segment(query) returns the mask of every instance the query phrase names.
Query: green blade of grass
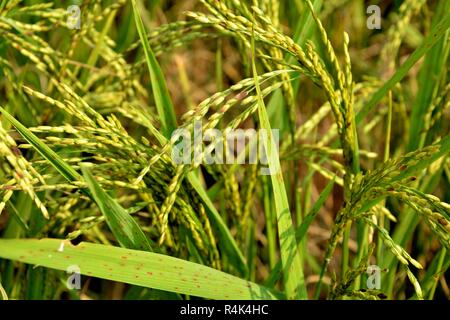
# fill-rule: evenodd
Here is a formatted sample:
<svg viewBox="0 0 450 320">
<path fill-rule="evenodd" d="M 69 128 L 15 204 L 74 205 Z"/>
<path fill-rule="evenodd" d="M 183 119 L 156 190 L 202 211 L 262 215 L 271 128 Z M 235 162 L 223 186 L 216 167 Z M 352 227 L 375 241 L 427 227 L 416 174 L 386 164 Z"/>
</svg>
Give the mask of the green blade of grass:
<svg viewBox="0 0 450 320">
<path fill-rule="evenodd" d="M 32 214 L 33 216 L 33 202 L 30 197 L 24 193 L 19 193 L 17 196 L 17 200 L 14 206 L 18 213 L 20 213 L 22 219 L 25 224 L 26 222 L 29 228 Z M 3 238 L 18 238 L 25 237 L 27 234 L 21 225 L 17 220 L 9 222 L 8 224 L 3 232 Z M 11 205 L 11 200 L 9 205 L 13 212 L 14 210 Z M 28 232 L 32 231 L 30 227 L 27 231 Z"/>
<path fill-rule="evenodd" d="M 271 175 L 271 179 L 274 196 L 276 212 L 278 224 L 278 230 L 283 270 L 284 282 L 286 293 L 288 299 L 308 299 L 300 255 L 297 249 L 297 244 L 290 210 L 287 195 L 281 170 L 281 165 L 273 138 L 272 134 L 271 127 L 259 84 L 255 59 L 255 43 L 254 36 L 252 36 L 252 65 L 253 73 L 258 99 L 258 114 L 261 127 L 267 131 L 268 141 L 262 141 L 267 155 Z"/>
<path fill-rule="evenodd" d="M 328 183 L 328 184 L 322 192 L 317 200 L 298 228 L 296 229 L 295 234 L 297 243 L 301 243 L 305 236 L 309 227 L 319 211 L 322 207 L 327 199 L 333 188 L 335 181 L 334 179 Z M 273 287 L 278 280 L 281 272 L 282 268 L 281 262 L 278 262 L 272 270 L 265 283 L 269 287 Z"/>
<path fill-rule="evenodd" d="M 444 52 L 448 49 L 448 39 L 444 39 L 440 40 L 436 39 L 437 43 L 427 54 L 425 58 L 419 74 L 419 82 L 420 88 L 415 99 L 410 119 L 410 125 L 408 151 L 412 151 L 425 145 L 427 133 L 423 131 L 424 117 L 427 112 L 433 99 L 442 77 L 446 77 L 445 58 L 449 54 Z M 396 227 L 392 238 L 400 245 L 405 245 L 409 239 L 413 236 L 420 219 L 412 210 L 407 210 L 401 217 L 399 224 Z M 386 266 L 390 270 L 385 282 L 387 287 L 391 292 L 394 287 L 396 279 L 395 273 L 397 262 L 391 253 L 387 258 Z M 442 166 L 432 177 L 426 177 L 421 183 L 420 189 L 424 192 L 429 193 L 433 192 L 444 169 Z M 446 1 L 441 1 L 438 5 L 432 21 L 432 26 L 439 25 L 444 18 L 448 16 L 449 3 Z M 442 147 L 429 164 L 444 154 L 449 152 L 449 139 L 444 139 L 441 143 Z M 424 163 L 419 169 L 427 167 L 427 163 Z M 448 27 L 446 35 L 448 38 Z"/>
<path fill-rule="evenodd" d="M 356 117 L 356 122 L 360 123 L 366 116 L 386 95 L 395 85 L 403 79 L 414 65 L 429 51 L 446 32 L 449 27 L 450 29 L 450 15 L 447 15 L 431 32 L 425 39 L 421 45 L 415 50 L 395 73 L 379 90 L 375 92 L 371 99 L 363 107 Z"/>
<path fill-rule="evenodd" d="M 187 179 L 200 197 L 205 205 L 206 212 L 211 222 L 211 224 L 219 238 L 218 244 L 227 254 L 235 268 L 244 276 L 246 276 L 248 271 L 246 262 L 244 257 L 237 244 L 219 213 L 211 201 L 194 172 L 189 172 L 187 175 Z"/>
<path fill-rule="evenodd" d="M 442 37 L 437 43 L 426 55 L 419 74 L 419 90 L 415 99 L 410 118 L 410 125 L 408 151 L 412 151 L 425 145 L 425 141 L 426 133 L 423 137 L 423 126 L 425 122 L 424 118 L 429 109 L 436 94 L 443 77 L 447 77 L 447 71 L 446 66 L 448 58 L 448 51 L 450 44 L 448 41 L 448 32 L 446 37 Z M 436 9 L 436 16 L 433 20 L 432 27 L 436 24 L 445 16 L 445 12 L 450 12 L 450 1 L 441 1 Z"/>
<path fill-rule="evenodd" d="M 85 180 L 88 186 L 92 198 L 96 203 L 105 218 L 108 225 L 115 235 L 120 235 L 117 239 L 122 247 L 138 250 L 148 251 L 152 251 L 152 249 L 147 238 L 135 220 L 127 213 L 125 209 L 106 193 L 95 180 L 87 167 L 82 166 L 81 169 Z"/>
<path fill-rule="evenodd" d="M 46 272 L 50 270 L 42 268 L 41 267 L 37 268 L 33 268 L 29 267 L 27 271 L 27 275 L 28 283 L 26 287 L 26 300 L 34 300 L 43 299 L 44 292 L 45 288 L 45 280 Z"/>
<path fill-rule="evenodd" d="M 0 111 L 5 118 L 10 122 L 23 137 L 25 140 L 37 150 L 39 154 L 49 161 L 62 176 L 71 182 L 76 181 L 81 181 L 82 179 L 81 175 L 69 165 L 64 161 L 51 149 L 45 144 L 35 135 L 4 109 L 0 106 Z"/>
<path fill-rule="evenodd" d="M 90 189 L 96 191 L 92 193 L 82 188 L 81 191 L 95 201 L 100 208 L 106 219 L 114 235 L 121 245 L 130 246 L 130 248 L 146 250 L 152 250 L 141 229 L 129 214 L 105 193 L 95 182 L 89 175 L 85 176 Z M 83 177 L 57 154 L 44 143 L 40 139 L 2 108 L 0 106 L 0 111 L 6 119 L 10 122 L 23 137 L 28 142 L 65 178 L 70 182 L 83 181 Z"/>
<path fill-rule="evenodd" d="M 433 260 L 427 269 L 426 273 L 421 282 L 421 286 L 424 292 L 424 296 L 428 297 L 429 300 L 433 300 L 438 283 L 441 276 L 445 274 L 450 265 L 450 257 L 447 253 L 447 250 L 444 246 L 435 256 Z M 417 296 L 413 296 L 413 299 L 417 298 Z"/>
<path fill-rule="evenodd" d="M 9 202 L 9 206 L 11 209 L 10 213 L 11 215 L 15 220 L 17 224 L 22 230 L 24 232 L 29 232 L 30 230 L 29 226 L 28 226 L 26 221 L 23 219 L 21 215 L 16 208 L 12 202 Z"/>
<path fill-rule="evenodd" d="M 104 41 L 108 32 L 112 25 L 116 15 L 117 11 L 118 10 L 113 10 L 109 15 L 97 40 L 95 46 L 93 50 L 90 54 L 86 63 L 89 66 L 95 66 L 98 60 L 103 44 L 104 46 Z M 89 75 L 88 71 L 89 70 L 85 68 L 82 72 L 80 78 L 81 83 L 86 86 L 86 79 L 87 81 Z"/>
<path fill-rule="evenodd" d="M 135 18 L 136 27 L 143 46 L 145 56 L 150 75 L 154 98 L 158 114 L 160 118 L 162 126 L 162 130 L 166 138 L 168 139 L 177 126 L 176 117 L 173 106 L 163 73 L 155 56 L 150 46 L 144 26 L 138 9 L 136 4 L 136 0 L 132 0 L 133 10 Z"/>
<path fill-rule="evenodd" d="M 266 230 L 268 255 L 270 269 L 273 270 L 276 266 L 277 262 L 277 248 L 276 223 L 272 208 L 273 208 L 272 195 L 268 181 L 268 177 L 264 176 L 262 179 L 263 187 L 263 201 L 265 220 L 265 226 Z M 281 269 L 281 264 L 279 260 L 278 262 L 280 265 L 280 271 Z"/>
<path fill-rule="evenodd" d="M 315 218 L 327 199 L 332 190 L 335 183 L 335 178 L 329 182 L 322 192 L 317 200 L 314 205 L 304 219 L 301 224 L 296 231 L 296 238 L 298 242 L 301 242 L 304 238 L 308 229 L 312 222 Z"/>
<path fill-rule="evenodd" d="M 168 256 L 159 254 L 90 243 L 80 243 L 76 247 L 65 241 L 57 239 L 44 239 L 40 240 L 32 239 L 8 240 L 0 239 L 0 257 L 3 258 L 60 270 L 67 270 L 69 266 L 77 266 L 80 270 L 81 274 L 140 286 L 211 299 L 240 299 L 244 300 L 263 299 L 277 299 L 276 293 L 262 286 L 205 266 Z"/>
</svg>

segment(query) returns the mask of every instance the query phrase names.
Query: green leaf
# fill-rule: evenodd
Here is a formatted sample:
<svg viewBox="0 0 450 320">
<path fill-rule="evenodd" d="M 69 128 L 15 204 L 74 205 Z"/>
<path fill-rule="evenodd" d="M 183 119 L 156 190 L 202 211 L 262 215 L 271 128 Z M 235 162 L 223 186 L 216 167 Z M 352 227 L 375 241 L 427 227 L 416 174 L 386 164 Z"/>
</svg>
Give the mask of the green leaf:
<svg viewBox="0 0 450 320">
<path fill-rule="evenodd" d="M 12 202 L 10 201 L 8 204 L 11 209 L 11 211 L 9 212 L 13 218 L 14 218 L 18 226 L 25 232 L 29 232 L 30 230 L 29 226 L 28 226 L 26 221 L 23 219 L 21 215 L 16 208 Z"/>
<path fill-rule="evenodd" d="M 360 123 L 370 111 L 374 107 L 383 99 L 388 92 L 390 90 L 407 75 L 411 68 L 428 52 L 446 32 L 450 25 L 450 15 L 447 15 L 431 32 L 426 38 L 420 47 L 416 49 L 395 73 L 379 90 L 375 92 L 371 99 L 364 106 L 358 114 L 355 122 Z"/>
<path fill-rule="evenodd" d="M 447 254 L 447 249 L 443 246 L 440 251 L 436 253 L 433 259 L 429 265 L 423 278 L 421 282 L 421 287 L 423 288 L 424 294 L 430 300 L 434 299 L 435 292 L 439 282 L 440 277 L 447 271 L 450 266 L 450 255 Z M 417 296 L 413 296 L 412 299 L 417 298 Z"/>
<path fill-rule="evenodd" d="M 329 182 L 318 198 L 313 207 L 297 229 L 296 232 L 296 238 L 298 242 L 301 242 L 306 234 L 307 231 L 312 222 L 315 218 L 317 214 L 324 204 L 332 190 L 335 183 L 335 178 Z"/>
<path fill-rule="evenodd" d="M 70 182 L 77 181 L 82 181 L 82 178 L 80 174 L 64 161 L 51 149 L 44 143 L 35 135 L 11 115 L 4 109 L 0 106 L 0 111 L 5 118 L 10 122 L 29 144 L 33 146 L 41 155 L 51 163 L 58 172 Z"/>
<path fill-rule="evenodd" d="M 279 295 L 267 288 L 220 271 L 201 265 L 165 255 L 91 243 L 81 243 L 75 246 L 66 241 L 55 239 L 44 239 L 40 240 L 32 239 L 8 240 L 0 239 L 0 257 L 59 270 L 67 270 L 69 266 L 77 266 L 80 270 L 81 274 L 124 283 L 211 299 L 237 299 L 242 300 L 265 299 L 276 299 Z"/>
<path fill-rule="evenodd" d="M 218 236 L 218 244 L 227 253 L 232 263 L 241 274 L 245 277 L 248 271 L 245 259 L 243 255 L 222 218 L 212 202 L 211 201 L 194 172 L 190 172 L 187 176 L 188 181 L 200 197 L 205 205 L 206 212 L 213 228 Z"/>
<path fill-rule="evenodd" d="M 335 183 L 335 179 L 334 179 L 328 183 L 328 184 L 322 192 L 312 208 L 311 209 L 295 232 L 296 239 L 297 243 L 302 242 L 306 234 L 309 227 L 319 211 L 321 209 L 332 190 Z M 273 287 L 278 280 L 281 272 L 282 268 L 281 262 L 278 262 L 272 270 L 270 274 L 265 283 L 269 287 Z"/>
<path fill-rule="evenodd" d="M 170 136 L 177 126 L 176 117 L 173 106 L 163 73 L 155 56 L 150 46 L 144 26 L 138 9 L 136 4 L 136 0 L 132 0 L 133 10 L 135 18 L 136 27 L 138 31 L 143 47 L 146 60 L 150 75 L 154 98 L 158 114 L 162 124 L 162 130 L 166 138 L 170 138 Z"/>
<path fill-rule="evenodd" d="M 420 89 L 418 92 L 413 105 L 410 120 L 410 125 L 408 151 L 412 151 L 425 145 L 425 140 L 426 134 L 423 133 L 424 117 L 428 113 L 436 94 L 438 94 L 439 85 L 446 76 L 448 70 L 446 67 L 448 59 L 448 52 L 450 45 L 448 38 L 449 33 L 447 31 L 447 36 L 442 37 L 438 42 L 426 55 L 419 74 L 418 85 Z M 450 1 L 441 1 L 436 9 L 437 17 L 435 18 L 440 18 L 450 11 Z M 434 21 L 433 26 L 438 22 Z"/>
<path fill-rule="evenodd" d="M 88 167 L 82 166 L 81 168 L 82 172 L 91 194 L 92 198 L 95 202 L 104 216 L 107 223 L 121 245 L 126 248 L 147 251 L 152 251 L 152 249 L 147 238 L 136 221 L 131 217 L 123 207 L 112 198 L 101 188 L 87 168 Z"/>
<path fill-rule="evenodd" d="M 255 85 L 258 97 L 258 114 L 261 127 L 267 131 L 268 141 L 262 141 L 267 155 L 274 195 L 275 205 L 278 224 L 278 231 L 283 269 L 284 283 L 288 299 L 308 299 L 300 255 L 297 249 L 297 244 L 290 210 L 279 158 L 274 141 L 268 116 L 261 91 L 258 78 L 255 60 L 255 43 L 254 36 L 252 36 L 252 66 Z"/>
</svg>

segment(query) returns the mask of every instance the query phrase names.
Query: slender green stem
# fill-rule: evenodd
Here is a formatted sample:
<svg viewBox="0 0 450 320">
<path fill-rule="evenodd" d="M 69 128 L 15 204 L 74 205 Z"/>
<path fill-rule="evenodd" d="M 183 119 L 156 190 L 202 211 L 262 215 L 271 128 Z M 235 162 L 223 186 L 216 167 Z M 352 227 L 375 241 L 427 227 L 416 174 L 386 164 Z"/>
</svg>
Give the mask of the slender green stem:
<svg viewBox="0 0 450 320">
<path fill-rule="evenodd" d="M 443 265 L 445 257 L 447 254 L 447 250 L 444 246 L 441 251 L 440 254 L 437 268 L 436 269 L 436 273 L 434 276 L 435 281 L 434 282 L 430 291 L 428 299 L 431 300 L 433 300 L 437 286 L 438 283 L 441 276 L 442 270 Z"/>
<path fill-rule="evenodd" d="M 272 205 L 269 181 L 265 175 L 262 179 L 263 181 L 263 199 L 264 209 L 266 224 L 266 229 L 268 245 L 268 250 L 269 264 L 271 271 L 275 267 L 276 263 L 276 236 L 273 216 L 272 211 L 273 213 Z"/>
</svg>

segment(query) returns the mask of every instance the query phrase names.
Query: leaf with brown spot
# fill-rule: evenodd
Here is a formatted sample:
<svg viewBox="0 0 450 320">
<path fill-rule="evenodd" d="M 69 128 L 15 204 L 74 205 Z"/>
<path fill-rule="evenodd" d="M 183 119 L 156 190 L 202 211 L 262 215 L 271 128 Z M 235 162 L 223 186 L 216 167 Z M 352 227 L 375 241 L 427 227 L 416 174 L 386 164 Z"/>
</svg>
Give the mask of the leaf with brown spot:
<svg viewBox="0 0 450 320">
<path fill-rule="evenodd" d="M 210 299 L 226 299 L 230 297 L 241 300 L 266 299 L 274 299 L 283 297 L 279 293 L 257 284 L 205 266 L 173 257 L 150 252 L 139 251 L 118 247 L 89 243 L 83 243 L 77 246 L 65 245 L 64 253 L 58 252 L 61 241 L 60 239 L 0 239 L 0 258 L 8 259 L 64 271 L 71 265 L 78 265 L 82 274 L 104 279 L 150 288 L 180 293 Z M 113 272 L 102 267 L 106 263 L 115 267 Z M 183 267 L 183 278 L 176 276 L 180 266 Z M 142 271 L 136 271 L 135 267 L 141 263 L 144 267 Z M 125 261 L 121 258 L 129 253 L 133 254 Z M 29 250 L 33 250 L 33 255 L 25 254 Z M 154 273 L 159 276 L 153 277 Z M 66 259 L 67 254 L 70 258 Z"/>
</svg>

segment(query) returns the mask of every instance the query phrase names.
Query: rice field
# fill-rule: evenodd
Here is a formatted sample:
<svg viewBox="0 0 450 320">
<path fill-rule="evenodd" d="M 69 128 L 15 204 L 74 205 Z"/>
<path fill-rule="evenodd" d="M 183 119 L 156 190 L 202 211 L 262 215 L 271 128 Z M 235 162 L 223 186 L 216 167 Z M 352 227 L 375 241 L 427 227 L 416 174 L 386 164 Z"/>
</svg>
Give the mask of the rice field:
<svg viewBox="0 0 450 320">
<path fill-rule="evenodd" d="M 200 300 L 318 299 L 343 300 L 441 300 L 450 298 L 450 82 L 450 0 L 399 0 L 89 0 L 67 1 L 0 0 L 0 300 Z"/>
</svg>

